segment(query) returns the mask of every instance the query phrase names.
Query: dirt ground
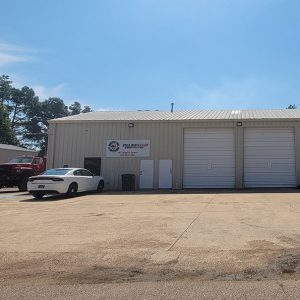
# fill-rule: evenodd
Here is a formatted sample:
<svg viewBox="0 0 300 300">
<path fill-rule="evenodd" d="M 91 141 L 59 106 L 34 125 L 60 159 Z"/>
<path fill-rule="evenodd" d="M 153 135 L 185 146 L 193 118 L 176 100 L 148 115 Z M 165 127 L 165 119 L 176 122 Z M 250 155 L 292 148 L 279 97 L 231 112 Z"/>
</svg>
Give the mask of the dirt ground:
<svg viewBox="0 0 300 300">
<path fill-rule="evenodd" d="M 28 194 L 5 189 L 0 191 L 0 286 L 6 291 L 5 298 L 13 297 L 14 288 L 8 292 L 9 287 L 20 285 L 31 285 L 72 286 L 98 284 L 121 284 L 123 289 L 129 283 L 149 284 L 182 282 L 221 282 L 251 282 L 255 283 L 265 281 L 296 283 L 300 278 L 300 192 L 295 190 L 251 191 L 217 191 L 126 193 L 85 194 L 69 199 L 51 197 L 36 201 Z"/>
</svg>

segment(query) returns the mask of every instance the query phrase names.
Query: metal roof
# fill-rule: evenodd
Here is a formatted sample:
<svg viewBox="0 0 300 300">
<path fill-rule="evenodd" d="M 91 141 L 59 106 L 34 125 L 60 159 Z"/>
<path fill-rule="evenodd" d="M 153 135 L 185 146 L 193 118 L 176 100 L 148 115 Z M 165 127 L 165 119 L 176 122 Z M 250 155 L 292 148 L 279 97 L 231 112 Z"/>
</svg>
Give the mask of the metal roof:
<svg viewBox="0 0 300 300">
<path fill-rule="evenodd" d="M 263 120 L 286 119 L 300 119 L 300 109 L 269 109 L 267 110 L 186 110 L 170 112 L 168 111 L 99 111 L 81 114 L 57 119 L 53 119 L 48 122 L 55 122 L 53 123 L 61 122 L 94 121 L 174 121 L 203 120 L 258 120 L 265 119 Z"/>
<path fill-rule="evenodd" d="M 21 151 L 28 152 L 37 153 L 38 151 L 28 149 L 12 145 L 4 144 L 0 144 L 0 149 L 10 150 Z"/>
</svg>

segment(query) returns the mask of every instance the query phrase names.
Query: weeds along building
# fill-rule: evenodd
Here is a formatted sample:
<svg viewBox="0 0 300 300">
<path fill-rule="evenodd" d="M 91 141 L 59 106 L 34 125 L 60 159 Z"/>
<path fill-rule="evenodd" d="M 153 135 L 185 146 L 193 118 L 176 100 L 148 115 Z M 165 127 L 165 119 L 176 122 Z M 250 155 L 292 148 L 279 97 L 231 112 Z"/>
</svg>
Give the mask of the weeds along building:
<svg viewBox="0 0 300 300">
<path fill-rule="evenodd" d="M 49 123 L 48 168 L 68 166 L 77 167 L 88 167 L 96 173 L 101 173 L 105 179 L 106 189 L 119 190 L 122 186 L 121 174 L 135 174 L 137 189 L 182 188 L 243 188 L 266 187 L 297 187 L 300 183 L 300 110 L 294 109 L 278 110 L 224 110 L 220 111 L 204 110 L 167 112 L 159 111 L 109 112 L 92 112 L 48 121 Z"/>
</svg>

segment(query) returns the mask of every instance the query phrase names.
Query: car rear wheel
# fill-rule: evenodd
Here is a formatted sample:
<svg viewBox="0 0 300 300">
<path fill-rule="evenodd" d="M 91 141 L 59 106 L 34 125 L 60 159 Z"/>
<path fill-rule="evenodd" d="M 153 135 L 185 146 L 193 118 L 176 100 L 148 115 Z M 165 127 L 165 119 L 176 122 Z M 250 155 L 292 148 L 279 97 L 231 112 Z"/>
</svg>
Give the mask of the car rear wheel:
<svg viewBox="0 0 300 300">
<path fill-rule="evenodd" d="M 98 192 L 102 192 L 104 187 L 104 181 L 102 180 L 101 179 L 98 185 L 97 190 Z"/>
<path fill-rule="evenodd" d="M 34 198 L 38 199 L 42 199 L 44 195 L 44 193 L 42 192 L 34 192 L 33 195 Z"/>
<path fill-rule="evenodd" d="M 78 188 L 78 187 L 76 183 L 71 183 L 68 189 L 67 194 L 68 197 L 72 197 L 76 195 Z"/>
</svg>

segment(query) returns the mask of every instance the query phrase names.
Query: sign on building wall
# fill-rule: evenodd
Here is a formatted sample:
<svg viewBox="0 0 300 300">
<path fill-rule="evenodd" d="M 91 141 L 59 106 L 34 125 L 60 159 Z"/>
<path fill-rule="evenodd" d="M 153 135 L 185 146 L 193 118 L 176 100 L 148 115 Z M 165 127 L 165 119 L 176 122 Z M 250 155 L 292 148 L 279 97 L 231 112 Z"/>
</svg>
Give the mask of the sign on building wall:
<svg viewBox="0 0 300 300">
<path fill-rule="evenodd" d="M 107 140 L 106 152 L 106 156 L 109 157 L 148 157 L 150 154 L 150 140 Z"/>
</svg>

